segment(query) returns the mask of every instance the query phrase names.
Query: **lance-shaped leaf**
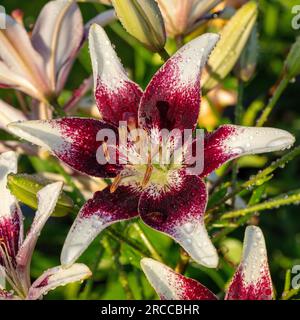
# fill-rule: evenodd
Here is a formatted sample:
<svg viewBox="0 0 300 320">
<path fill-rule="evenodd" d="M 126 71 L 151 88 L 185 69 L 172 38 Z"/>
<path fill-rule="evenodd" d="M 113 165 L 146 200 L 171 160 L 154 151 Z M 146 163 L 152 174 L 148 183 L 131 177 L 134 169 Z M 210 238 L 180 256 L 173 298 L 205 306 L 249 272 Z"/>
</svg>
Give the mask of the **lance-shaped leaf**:
<svg viewBox="0 0 300 320">
<path fill-rule="evenodd" d="M 209 60 L 206 70 L 201 79 L 203 91 L 206 93 L 218 84 L 220 80 L 224 79 L 233 68 L 237 61 L 248 39 L 257 18 L 257 3 L 254 1 L 250 1 L 243 6 L 243 7 L 239 9 L 222 30 L 220 34 L 221 38 Z"/>
<path fill-rule="evenodd" d="M 217 300 L 217 297 L 209 290 L 204 286 L 198 282 L 175 272 L 170 268 L 163 264 L 159 262 L 149 258 L 145 258 L 141 260 L 141 266 L 146 276 L 153 287 L 159 296 L 163 300 Z"/>
<path fill-rule="evenodd" d="M 25 269 L 29 270 L 32 256 L 36 243 L 41 232 L 44 226 L 48 219 L 51 215 L 55 207 L 63 186 L 63 182 L 56 182 L 48 185 L 38 192 L 37 196 L 38 198 L 38 209 L 36 212 L 35 217 L 32 224 L 30 229 L 25 239 L 20 248 L 16 259 L 20 270 L 24 268 Z"/>
<path fill-rule="evenodd" d="M 38 199 L 37 195 L 39 191 L 51 182 L 37 175 L 21 174 L 10 174 L 8 177 L 8 187 L 13 195 L 21 202 L 25 204 L 34 209 L 38 209 Z M 70 212 L 71 212 L 74 206 L 72 199 L 63 192 L 62 192 L 59 197 L 55 208 L 52 214 L 53 216 L 60 217 L 64 216 Z"/>
<path fill-rule="evenodd" d="M 298 36 L 295 42 L 292 46 L 290 51 L 285 62 L 285 66 L 286 72 L 289 78 L 291 79 L 299 75 L 300 73 L 300 36 Z"/>
<path fill-rule="evenodd" d="M 226 295 L 226 299 L 231 300 L 271 300 L 273 295 L 272 281 L 270 276 L 267 255 L 265 242 L 263 234 L 260 228 L 255 226 L 249 226 L 246 230 L 245 234 L 242 260 L 232 280 Z"/>
<path fill-rule="evenodd" d="M 64 268 L 60 266 L 50 269 L 43 273 L 32 285 L 29 291 L 27 298 L 29 300 L 36 300 L 47 294 L 50 291 L 60 286 L 64 286 L 68 284 L 73 282 L 82 281 L 90 277 L 92 274 L 88 267 L 83 264 L 74 264 L 68 268 Z"/>
</svg>

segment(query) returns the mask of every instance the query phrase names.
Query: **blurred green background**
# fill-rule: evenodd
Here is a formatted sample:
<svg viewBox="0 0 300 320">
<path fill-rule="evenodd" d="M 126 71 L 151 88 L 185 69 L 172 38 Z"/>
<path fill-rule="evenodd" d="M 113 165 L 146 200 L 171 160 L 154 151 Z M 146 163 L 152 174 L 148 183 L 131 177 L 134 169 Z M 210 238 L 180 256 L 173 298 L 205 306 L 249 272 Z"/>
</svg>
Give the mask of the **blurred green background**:
<svg viewBox="0 0 300 320">
<path fill-rule="evenodd" d="M 97 263 L 97 270 L 94 276 L 94 283 L 69 285 L 48 294 L 45 299 L 72 299 L 80 297 L 94 299 L 125 299 L 126 295 L 121 285 L 120 271 L 127 276 L 135 298 L 153 298 L 155 295 L 145 279 L 139 267 L 140 256 L 126 245 L 122 243 L 120 251 L 117 243 L 108 245 L 105 237 L 98 237 L 80 260 L 92 268 Z M 290 0 L 272 1 L 263 0 L 259 2 L 260 9 L 258 25 L 259 39 L 259 59 L 255 75 L 245 90 L 244 105 L 248 106 L 255 100 L 267 101 L 268 92 L 280 76 L 284 60 L 292 43 L 300 32 L 291 28 L 291 8 L 300 2 Z M 265 235 L 269 256 L 272 277 L 276 288 L 280 294 L 283 290 L 285 271 L 296 264 L 300 264 L 300 206 L 288 206 L 262 212 L 258 219 Z M 128 42 L 121 27 L 117 22 L 106 29 L 123 63 L 128 69 L 132 78 L 144 88 L 160 64 L 160 60 L 135 43 L 133 48 Z M 48 268 L 59 264 L 59 255 L 65 237 L 74 217 L 69 216 L 64 218 L 52 218 L 47 224 L 38 242 L 38 246 L 33 258 L 32 277 L 35 278 Z M 300 140 L 300 79 L 295 79 L 284 93 L 269 119 L 267 125 L 288 130 Z M 211 270 L 191 264 L 186 274 L 199 280 L 217 294 L 230 279 L 234 269 L 231 264 L 223 259 L 219 270 Z M 267 184 L 266 193 L 270 197 L 294 189 L 300 188 L 300 159 L 295 159 L 283 169 L 276 171 L 274 179 Z M 84 47 L 72 70 L 63 96 L 67 97 L 90 73 L 91 69 L 87 47 Z M 48 1 L 40 0 L 23 1 L 19 0 L 0 1 L 8 13 L 17 8 L 24 10 L 24 20 L 26 27 L 30 29 L 42 7 Z M 178 246 L 166 237 L 151 230 L 141 224 L 161 255 L 169 265 L 174 266 L 178 257 Z M 106 8 L 101 5 L 93 3 L 79 3 L 85 22 Z M 137 237 L 135 230 L 126 224 L 121 223 L 116 226 L 120 232 L 133 239 Z M 36 171 L 26 157 L 22 157 L 20 163 L 20 171 L 30 173 Z M 257 172 L 258 168 L 240 168 L 239 177 L 245 180 Z M 244 231 L 244 226 L 229 236 L 238 240 L 234 243 L 239 252 Z M 0 97 L 14 105 L 14 93 L 9 90 L 0 90 Z M 233 121 L 234 105 L 225 110 L 220 122 Z M 269 163 L 281 154 L 277 153 L 262 157 L 263 162 Z M 227 80 L 227 83 L 235 89 L 235 84 Z M 28 223 L 31 218 L 31 211 L 28 209 Z M 97 262 L 99 251 L 103 253 Z M 250 166 L 261 166 L 257 163 Z"/>
</svg>

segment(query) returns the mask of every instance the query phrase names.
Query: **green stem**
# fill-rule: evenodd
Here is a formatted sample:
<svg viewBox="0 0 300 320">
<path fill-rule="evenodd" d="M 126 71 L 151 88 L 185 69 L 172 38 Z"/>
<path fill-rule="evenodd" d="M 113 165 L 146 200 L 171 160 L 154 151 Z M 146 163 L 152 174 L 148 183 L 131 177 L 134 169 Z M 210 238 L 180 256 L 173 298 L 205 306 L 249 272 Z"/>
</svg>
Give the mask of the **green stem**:
<svg viewBox="0 0 300 320">
<path fill-rule="evenodd" d="M 100 262 L 104 252 L 104 249 L 101 245 L 98 252 L 98 253 L 92 267 L 92 277 L 87 280 L 82 294 L 81 297 L 81 299 L 86 300 L 88 299 L 92 289 L 94 281 L 94 276 L 98 268 L 98 266 Z"/>
<path fill-rule="evenodd" d="M 170 57 L 170 56 L 167 51 L 163 48 L 162 50 L 158 52 L 158 53 L 164 62 L 166 62 Z"/>
<path fill-rule="evenodd" d="M 175 272 L 182 274 L 184 274 L 185 271 L 189 263 L 190 257 L 186 251 L 184 249 L 180 248 L 180 257 L 175 268 Z"/>
<path fill-rule="evenodd" d="M 238 99 L 237 104 L 235 108 L 235 124 L 239 125 L 240 123 L 241 125 L 243 110 L 243 98 L 244 88 L 244 84 L 242 80 L 239 80 L 238 89 Z M 232 164 L 232 187 L 233 193 L 236 189 L 237 187 L 237 183 L 238 169 L 239 171 L 238 165 L 238 161 L 234 160 Z M 232 201 L 232 206 L 234 209 L 235 205 L 235 196 L 233 196 Z"/>
<path fill-rule="evenodd" d="M 50 105 L 53 107 L 53 111 L 56 116 L 59 117 L 65 117 L 66 115 L 66 114 L 63 109 L 58 102 L 57 98 L 55 98 L 50 101 Z"/>
<path fill-rule="evenodd" d="M 144 232 L 141 228 L 139 224 L 136 222 L 132 224 L 132 225 L 145 245 L 148 250 L 153 258 L 158 261 L 163 262 L 163 261 L 159 254 Z"/>
<path fill-rule="evenodd" d="M 128 238 L 127 238 L 117 231 L 111 228 L 109 228 L 105 230 L 111 237 L 120 242 L 124 242 L 125 243 L 131 247 L 141 255 L 141 256 L 146 257 L 149 255 L 148 252 L 144 251 L 139 245 Z"/>
<path fill-rule="evenodd" d="M 280 206 L 288 205 L 293 204 L 297 204 L 300 200 L 300 190 L 298 189 L 288 194 L 282 195 L 280 196 L 253 206 L 248 207 L 243 209 L 231 211 L 226 213 L 221 216 L 221 219 L 229 219 L 244 216 L 250 213 L 258 211 L 262 211 L 268 209 L 276 208 Z"/>
<path fill-rule="evenodd" d="M 291 151 L 287 153 L 279 159 L 263 170 L 247 181 L 243 183 L 234 191 L 230 193 L 223 198 L 210 209 L 206 212 L 207 216 L 212 213 L 216 211 L 219 207 L 229 199 L 230 199 L 237 194 L 238 194 L 242 191 L 255 185 L 258 185 L 260 181 L 264 179 L 272 173 L 278 168 L 285 165 L 288 162 L 300 155 L 300 146 L 298 146 Z"/>
<path fill-rule="evenodd" d="M 263 126 L 266 121 L 267 121 L 268 117 L 271 112 L 282 94 L 288 85 L 289 83 L 289 79 L 288 77 L 284 75 L 284 76 L 281 80 L 276 88 L 274 93 L 270 99 L 267 105 L 262 114 L 258 120 L 256 126 L 259 127 Z"/>
</svg>

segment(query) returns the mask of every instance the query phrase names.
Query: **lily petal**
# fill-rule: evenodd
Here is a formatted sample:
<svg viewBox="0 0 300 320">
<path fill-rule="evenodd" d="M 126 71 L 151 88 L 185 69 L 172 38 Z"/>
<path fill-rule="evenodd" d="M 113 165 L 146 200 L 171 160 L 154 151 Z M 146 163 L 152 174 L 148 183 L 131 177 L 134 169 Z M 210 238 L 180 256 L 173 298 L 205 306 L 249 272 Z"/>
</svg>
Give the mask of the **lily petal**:
<svg viewBox="0 0 300 320">
<path fill-rule="evenodd" d="M 17 173 L 17 154 L 11 151 L 9 151 L 0 155 L 0 192 L 1 196 L 0 217 L 0 264 L 3 264 L 7 258 L 11 258 L 13 262 L 18 251 L 20 245 L 23 238 L 23 227 L 22 214 L 15 198 L 10 192 L 7 188 L 7 176 L 11 173 Z"/>
<path fill-rule="evenodd" d="M 142 91 L 137 84 L 136 84 L 129 79 L 114 50 L 109 39 L 101 26 L 95 24 L 90 28 L 89 41 L 89 45 L 92 62 L 94 78 L 94 85 L 95 97 L 98 108 L 104 120 L 112 123 L 118 126 L 120 121 L 125 121 L 131 118 L 136 119 L 138 106 L 142 95 Z"/>
<path fill-rule="evenodd" d="M 248 226 L 246 229 L 244 243 L 243 254 L 241 262 L 231 282 L 225 299 L 230 300 L 272 300 L 273 292 L 271 276 L 270 276 L 265 242 L 263 234 L 260 228 L 255 226 Z"/>
<path fill-rule="evenodd" d="M 0 289 L 0 301 L 3 300 L 21 300 L 16 296 L 15 296 L 13 292 L 4 290 L 5 289 Z"/>
<path fill-rule="evenodd" d="M 205 211 L 207 200 L 207 191 L 204 183 L 198 176 L 184 176 L 180 177 L 178 173 L 169 179 L 174 182 L 166 188 L 157 189 L 153 184 L 146 189 L 142 193 L 139 204 L 139 212 L 144 222 L 153 228 L 169 235 L 183 247 L 196 262 L 208 267 L 217 267 L 218 263 L 218 255 L 209 237 L 204 224 L 203 215 Z"/>
<path fill-rule="evenodd" d="M 45 79 L 42 59 L 38 52 L 34 49 L 31 43 L 27 32 L 23 26 L 7 15 L 6 18 L 6 29 L 0 30 L 0 41 L 1 47 L 0 58 L 11 71 L 17 75 L 33 83 L 35 88 L 39 88 L 43 92 L 47 92 L 48 85 Z"/>
<path fill-rule="evenodd" d="M 171 129 L 177 128 L 181 130 L 195 128 L 199 112 L 200 104 L 200 78 L 201 72 L 210 54 L 220 37 L 216 34 L 209 33 L 201 36 L 191 41 L 179 50 L 175 55 L 170 58 L 154 76 L 146 89 L 141 101 L 139 112 L 139 121 L 141 126 L 147 129 L 151 129 L 152 127 Z"/>
<path fill-rule="evenodd" d="M 90 277 L 92 274 L 88 267 L 83 264 L 75 264 L 68 268 L 64 268 L 60 266 L 52 268 L 43 273 L 38 279 L 34 282 L 29 290 L 27 298 L 29 300 L 36 300 L 47 294 L 50 291 L 55 289 L 60 286 L 64 286 L 68 284 L 73 282 L 82 281 Z"/>
<path fill-rule="evenodd" d="M 48 2 L 43 8 L 38 18 L 32 33 L 32 43 L 35 49 L 42 55 L 51 84 L 52 91 L 59 93 L 62 89 L 66 80 L 67 75 L 71 67 L 76 54 L 79 50 L 83 35 L 83 23 L 81 13 L 78 6 L 74 1 L 57 0 Z"/>
<path fill-rule="evenodd" d="M 143 258 L 141 261 L 141 266 L 147 278 L 159 296 L 163 300 L 217 300 L 217 297 L 209 290 L 204 286 L 195 280 L 186 277 L 173 271 L 172 269 L 161 263 L 152 259 L 148 258 Z"/>
<path fill-rule="evenodd" d="M 39 191 L 37 195 L 38 199 L 38 209 L 37 211 L 29 232 L 26 237 L 22 245 L 19 250 L 18 254 L 16 258 L 19 268 L 25 268 L 29 269 L 32 256 L 36 243 L 41 232 L 45 224 L 53 212 L 56 206 L 56 204 L 62 190 L 63 184 L 62 182 L 57 182 L 48 185 Z"/>
<path fill-rule="evenodd" d="M 104 122 L 92 119 L 70 117 L 55 120 L 41 121 L 30 121 L 18 123 L 12 123 L 8 125 L 10 131 L 20 137 L 30 142 L 40 146 L 52 152 L 61 160 L 76 170 L 92 176 L 101 177 L 114 177 L 117 173 L 119 169 L 116 165 L 108 163 L 101 165 L 97 160 L 97 152 L 103 141 L 97 141 L 97 134 L 102 129 L 107 129 L 117 136 L 116 128 Z M 109 151 L 116 152 L 116 146 L 113 142 L 112 145 L 108 145 Z"/>
<path fill-rule="evenodd" d="M 137 207 L 140 193 L 137 189 L 133 189 L 129 186 L 119 186 L 117 190 L 112 194 L 108 188 L 95 193 L 94 197 L 83 206 L 71 228 L 65 241 L 61 256 L 61 261 L 62 265 L 70 265 L 78 258 L 94 239 L 103 229 L 116 222 L 133 218 L 138 215 Z"/>
<path fill-rule="evenodd" d="M 23 112 L 22 112 L 19 110 L 8 104 L 2 100 L 0 100 L 0 128 L 7 129 L 6 127 L 10 122 L 21 121 L 26 121 L 27 119 Z"/>
<path fill-rule="evenodd" d="M 249 154 L 255 154 L 283 150 L 292 146 L 296 140 L 291 134 L 284 130 L 272 128 L 265 128 L 247 127 L 231 125 L 223 125 L 213 132 L 207 135 L 205 139 L 204 156 L 204 170 L 201 176 L 205 176 L 226 162 L 235 158 Z"/>
</svg>

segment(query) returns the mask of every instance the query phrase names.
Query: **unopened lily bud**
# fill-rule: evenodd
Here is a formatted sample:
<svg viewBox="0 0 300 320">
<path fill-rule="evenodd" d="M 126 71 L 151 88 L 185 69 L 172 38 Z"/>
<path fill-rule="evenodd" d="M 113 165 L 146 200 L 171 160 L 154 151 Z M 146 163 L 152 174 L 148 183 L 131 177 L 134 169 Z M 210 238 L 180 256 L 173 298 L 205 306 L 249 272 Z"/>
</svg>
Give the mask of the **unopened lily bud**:
<svg viewBox="0 0 300 320">
<path fill-rule="evenodd" d="M 252 77 L 255 71 L 257 62 L 258 50 L 257 28 L 255 26 L 252 31 L 249 37 L 249 39 L 245 47 L 235 68 L 235 73 L 239 79 L 240 79 L 245 82 L 248 82 Z"/>
<path fill-rule="evenodd" d="M 299 75 L 300 73 L 300 35 L 296 40 L 294 44 L 293 44 L 285 62 L 285 67 L 288 78 L 292 79 Z"/>
<path fill-rule="evenodd" d="M 112 3 L 116 11 L 117 16 L 126 30 L 134 37 L 150 50 L 154 52 L 158 52 L 162 50 L 165 45 L 166 40 L 166 36 L 164 24 L 162 16 L 158 6 L 155 0 L 112 0 Z"/>
</svg>

